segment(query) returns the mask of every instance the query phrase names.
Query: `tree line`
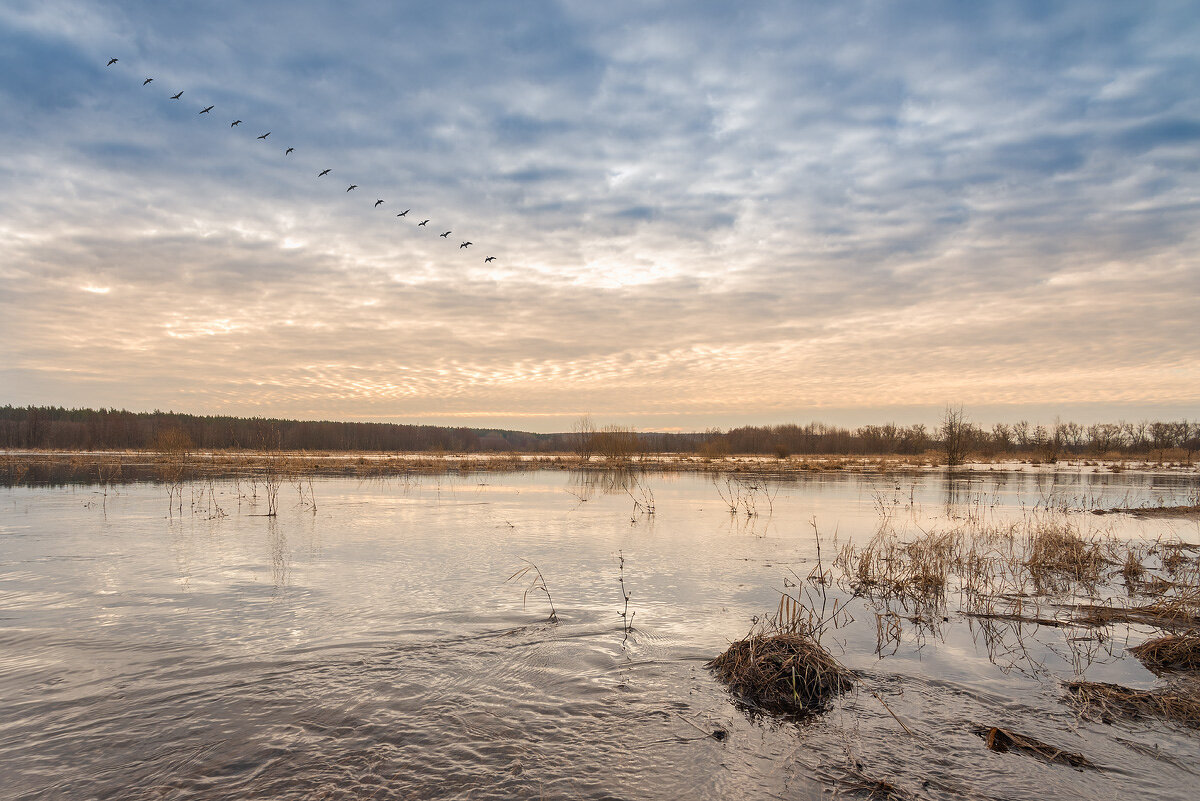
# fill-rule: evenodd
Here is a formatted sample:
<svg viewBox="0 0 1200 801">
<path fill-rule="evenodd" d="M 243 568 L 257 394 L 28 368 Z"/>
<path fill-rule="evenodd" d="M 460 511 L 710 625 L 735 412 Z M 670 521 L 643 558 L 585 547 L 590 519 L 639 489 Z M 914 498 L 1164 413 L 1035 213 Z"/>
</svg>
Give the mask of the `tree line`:
<svg viewBox="0 0 1200 801">
<path fill-rule="evenodd" d="M 984 427 L 967 421 L 961 409 L 949 409 L 940 426 L 881 424 L 849 428 L 818 423 L 751 426 L 686 433 L 639 432 L 619 425 L 596 426 L 589 416 L 580 417 L 570 432 L 543 434 L 508 430 L 384 423 L 317 421 L 191 415 L 171 411 L 135 412 L 112 409 L 66 409 L 58 406 L 0 406 L 0 448 L 11 449 L 106 450 L 117 449 L 178 450 L 182 448 L 217 449 L 396 452 L 525 453 L 571 453 L 588 458 L 621 459 L 644 453 L 678 453 L 717 457 L 733 454 L 773 455 L 782 458 L 794 455 L 916 455 L 949 448 L 957 459 L 973 453 L 982 456 L 1029 455 L 1050 461 L 1069 456 L 1141 456 L 1178 450 L 1189 461 L 1200 448 L 1200 423 L 1151 421 L 1082 424 L 1058 421 L 1048 425 L 1021 421 Z"/>
<path fill-rule="evenodd" d="M 0 406 L 0 448 L 19 449 L 107 450 L 114 449 L 220 449 L 338 451 L 406 451 L 491 452 L 547 450 L 551 436 L 523 432 L 423 425 L 352 422 L 316 421 L 193 415 L 169 411 L 137 412 L 103 408 L 99 410 L 33 406 L 26 407 Z"/>
</svg>

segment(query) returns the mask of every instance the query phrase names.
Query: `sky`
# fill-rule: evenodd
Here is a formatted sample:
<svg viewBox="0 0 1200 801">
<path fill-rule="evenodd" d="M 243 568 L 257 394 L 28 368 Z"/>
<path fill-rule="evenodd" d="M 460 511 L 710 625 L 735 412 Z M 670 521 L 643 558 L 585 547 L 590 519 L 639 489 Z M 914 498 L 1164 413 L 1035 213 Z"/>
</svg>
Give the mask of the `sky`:
<svg viewBox="0 0 1200 801">
<path fill-rule="evenodd" d="M 1200 4 L 1189 2 L 482 2 L 92 2 L 7 0 L 0 16 L 0 402 L 567 431 L 579 416 L 654 431 L 817 420 L 845 425 L 935 421 L 947 404 L 962 404 L 973 421 L 1197 418 L 1200 404 Z"/>
</svg>

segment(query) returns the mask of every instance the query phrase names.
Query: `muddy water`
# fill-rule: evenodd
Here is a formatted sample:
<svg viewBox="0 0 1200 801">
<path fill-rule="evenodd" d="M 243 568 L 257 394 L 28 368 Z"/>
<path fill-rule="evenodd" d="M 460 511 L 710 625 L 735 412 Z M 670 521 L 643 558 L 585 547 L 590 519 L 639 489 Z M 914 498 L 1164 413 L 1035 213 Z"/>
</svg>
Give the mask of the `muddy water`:
<svg viewBox="0 0 1200 801">
<path fill-rule="evenodd" d="M 1081 720 L 1061 702 L 1063 680 L 1078 676 L 1149 688 L 1159 681 L 1123 651 L 1151 631 L 1128 626 L 1076 643 L 1070 631 L 1036 627 L 1013 639 L 947 610 L 946 620 L 906 628 L 898 642 L 879 648 L 875 610 L 864 599 L 849 599 L 851 614 L 824 642 L 861 679 L 860 688 L 814 719 L 799 724 L 747 716 L 704 666 L 803 577 L 846 542 L 871 537 L 887 509 L 902 509 L 907 526 L 949 529 L 971 517 L 1017 518 L 1048 506 L 1121 506 L 1180 502 L 1196 491 L 1196 476 L 984 474 L 949 484 L 944 477 L 818 476 L 763 486 L 753 497 L 755 515 L 731 514 L 722 494 L 737 489 L 703 476 L 649 476 L 630 486 L 613 477 L 545 472 L 370 482 L 341 478 L 282 488 L 278 518 L 266 517 L 261 488 L 225 483 L 184 486 L 181 508 L 168 513 L 165 488 L 154 484 L 0 489 L 0 798 L 825 798 L 829 789 L 849 790 L 857 775 L 886 780 L 921 797 L 1195 798 L 1200 748 L 1197 734 L 1151 721 L 1107 725 Z M 970 722 L 1007 726 L 1087 756 L 1106 770 L 1082 771 L 988 750 L 969 728 Z M 1200 540 L 1196 522 L 1075 514 L 1084 529 L 1124 538 Z M 550 600 L 525 576 L 505 581 L 531 562 L 540 569 L 559 621 L 550 624 Z M 632 632 L 622 630 L 622 585 L 631 594 Z"/>
</svg>

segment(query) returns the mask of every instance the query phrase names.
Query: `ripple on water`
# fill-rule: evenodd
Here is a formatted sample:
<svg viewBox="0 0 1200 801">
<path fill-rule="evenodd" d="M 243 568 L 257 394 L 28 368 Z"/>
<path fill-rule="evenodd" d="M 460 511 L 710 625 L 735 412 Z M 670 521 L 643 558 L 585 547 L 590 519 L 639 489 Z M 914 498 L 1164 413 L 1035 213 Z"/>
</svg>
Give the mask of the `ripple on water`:
<svg viewBox="0 0 1200 801">
<path fill-rule="evenodd" d="M 0 767 L 16 798 L 761 798 L 820 798 L 859 770 L 930 797 L 1189 797 L 1200 752 L 1194 735 L 1151 723 L 1115 727 L 1078 720 L 1060 701 L 1060 680 L 1081 667 L 1131 683 L 1156 681 L 1122 658 L 1122 648 L 1081 659 L 1056 630 L 1020 642 L 1051 668 L 995 664 L 994 647 L 961 619 L 884 659 L 877 657 L 872 613 L 831 634 L 830 646 L 861 675 L 861 687 L 803 726 L 745 715 L 703 665 L 748 628 L 752 616 L 773 610 L 781 580 L 812 569 L 812 513 L 843 539 L 873 534 L 875 514 L 868 478 L 790 483 L 777 498 L 771 521 L 756 521 L 753 536 L 728 521 L 705 478 L 679 476 L 655 489 L 659 515 L 631 527 L 627 496 L 598 494 L 585 506 L 561 491 L 561 473 L 488 477 L 513 489 L 485 505 L 454 503 L 452 480 L 404 486 L 404 503 L 391 503 L 397 488 L 348 480 L 316 483 L 321 515 L 288 510 L 275 521 L 242 515 L 210 520 L 162 516 L 159 488 L 129 485 L 101 510 L 58 502 L 54 490 L 24 490 L 26 536 L 0 539 Z M 1086 755 L 1106 770 L 1084 772 L 987 750 L 968 723 L 1005 726 Z M 553 593 L 561 622 L 549 625 L 539 597 L 503 581 L 524 558 L 538 562 Z M 623 554 L 635 630 L 622 633 L 616 553 Z M 944 488 L 930 477 L 913 494 L 942 509 Z M 1022 503 L 1019 477 L 996 490 L 1018 514 Z"/>
</svg>

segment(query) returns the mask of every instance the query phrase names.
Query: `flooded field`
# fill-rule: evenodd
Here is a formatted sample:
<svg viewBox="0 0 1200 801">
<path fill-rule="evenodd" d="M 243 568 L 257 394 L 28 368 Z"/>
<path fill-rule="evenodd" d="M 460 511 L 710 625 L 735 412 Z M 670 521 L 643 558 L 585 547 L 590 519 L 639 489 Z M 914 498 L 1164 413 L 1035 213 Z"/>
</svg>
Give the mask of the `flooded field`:
<svg viewBox="0 0 1200 801">
<path fill-rule="evenodd" d="M 0 797 L 32 798 L 824 798 L 831 791 L 862 798 L 1194 798 L 1200 762 L 1200 718 L 1161 719 L 1162 698 L 1185 704 L 1195 696 L 1194 673 L 1148 669 L 1129 649 L 1166 634 L 1189 636 L 1199 621 L 1200 527 L 1196 517 L 1093 513 L 1104 509 L 1196 505 L 1200 484 L 1193 474 L 977 472 L 951 480 L 943 473 L 889 475 L 816 473 L 779 479 L 683 474 L 534 471 L 383 479 L 321 478 L 282 483 L 270 517 L 266 486 L 244 480 L 7 487 L 0 496 Z M 819 623 L 819 641 L 853 676 L 853 687 L 802 718 L 770 715 L 731 693 L 706 664 L 740 638 L 799 614 Z M 1081 694 L 1079 680 L 1151 692 L 1140 713 Z M 1085 758 L 1083 763 L 1021 745 L 1030 741 Z"/>
</svg>

